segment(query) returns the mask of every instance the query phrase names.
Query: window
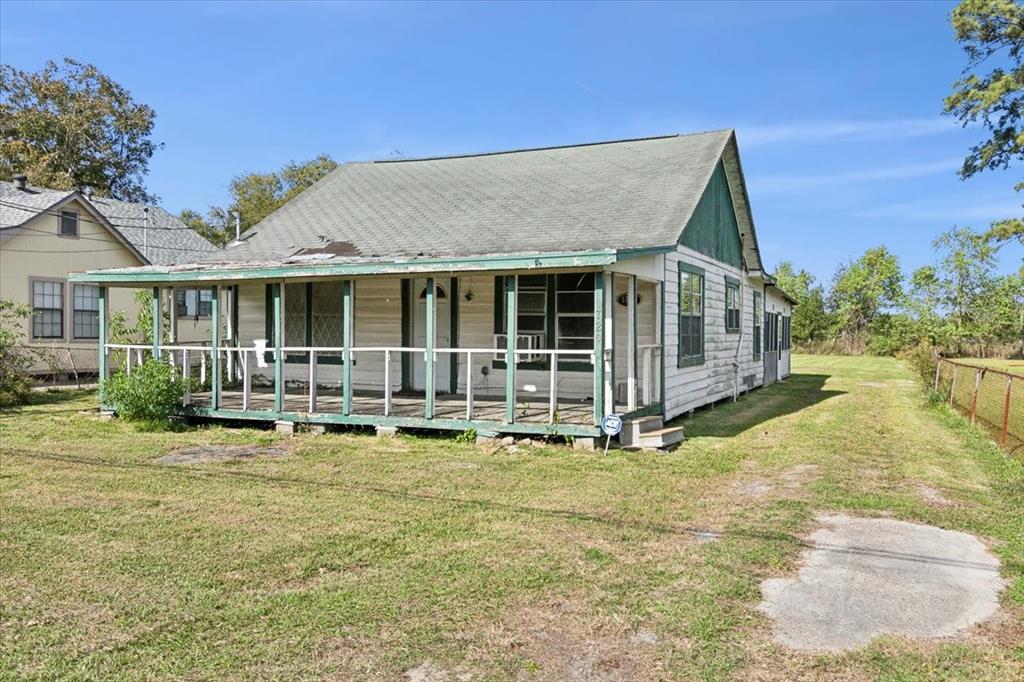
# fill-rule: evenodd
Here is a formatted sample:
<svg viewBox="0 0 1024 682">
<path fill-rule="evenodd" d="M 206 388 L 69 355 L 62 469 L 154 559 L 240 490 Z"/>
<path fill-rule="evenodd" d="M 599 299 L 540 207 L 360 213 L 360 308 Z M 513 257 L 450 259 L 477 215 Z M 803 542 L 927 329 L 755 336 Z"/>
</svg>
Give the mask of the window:
<svg viewBox="0 0 1024 682">
<path fill-rule="evenodd" d="M 175 295 L 176 315 L 181 318 L 191 318 L 198 319 L 209 318 L 212 313 L 212 290 L 204 289 L 186 288 L 188 289 L 175 289 Z"/>
<path fill-rule="evenodd" d="M 594 273 L 572 273 L 556 275 L 556 349 L 586 350 L 593 349 L 594 323 Z"/>
<path fill-rule="evenodd" d="M 704 346 L 703 342 L 704 330 L 704 274 L 702 269 L 680 262 L 679 270 L 678 310 L 679 314 L 678 329 L 678 367 L 704 364 Z"/>
<path fill-rule="evenodd" d="M 344 345 L 343 334 L 342 281 L 286 284 L 284 290 L 284 347 L 340 348 Z M 342 360 L 341 354 L 325 355 L 317 357 L 318 364 L 340 364 Z M 268 298 L 268 315 L 267 328 L 268 340 L 273 343 L 272 299 Z M 302 352 L 286 354 L 286 362 L 306 362 L 309 354 Z"/>
<path fill-rule="evenodd" d="M 779 326 L 780 314 L 770 312 L 765 314 L 765 352 L 775 352 L 779 350 Z"/>
<path fill-rule="evenodd" d="M 740 282 L 730 277 L 725 277 L 725 327 L 727 333 L 738 333 L 740 330 L 740 316 L 741 302 L 740 293 Z"/>
<path fill-rule="evenodd" d="M 753 327 L 753 333 L 752 337 L 753 343 L 753 359 L 758 360 L 761 356 L 762 334 L 761 336 L 763 309 L 761 292 L 753 291 L 753 313 L 752 317 Z"/>
<path fill-rule="evenodd" d="M 59 232 L 60 236 L 71 237 L 78 237 L 78 213 L 74 211 L 60 211 L 60 225 Z"/>
<path fill-rule="evenodd" d="M 97 286 L 89 285 L 73 284 L 73 339 L 99 339 L 99 290 Z"/>
<path fill-rule="evenodd" d="M 33 280 L 31 284 L 33 313 L 32 320 L 32 337 L 38 339 L 62 339 L 64 335 L 64 285 L 63 281 Z"/>
<path fill-rule="evenodd" d="M 517 334 L 540 335 L 542 348 L 585 350 L 593 349 L 594 322 L 594 272 L 552 275 L 519 275 L 518 280 L 517 303 Z M 495 277 L 495 310 L 494 328 L 495 334 L 505 334 L 507 329 L 505 310 L 505 276 Z M 559 369 L 588 371 L 593 368 L 583 356 L 559 360 Z M 527 369 L 543 369 L 548 367 L 548 357 L 538 361 L 519 363 L 519 367 Z M 505 368 L 504 360 L 494 360 L 494 368 Z"/>
</svg>

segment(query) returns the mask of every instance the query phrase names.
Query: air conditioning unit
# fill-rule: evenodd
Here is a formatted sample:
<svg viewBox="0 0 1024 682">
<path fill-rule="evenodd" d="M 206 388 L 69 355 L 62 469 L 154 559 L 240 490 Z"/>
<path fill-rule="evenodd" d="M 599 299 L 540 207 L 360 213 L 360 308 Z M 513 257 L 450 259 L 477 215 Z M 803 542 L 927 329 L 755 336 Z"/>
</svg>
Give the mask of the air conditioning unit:
<svg viewBox="0 0 1024 682">
<path fill-rule="evenodd" d="M 535 351 L 545 349 L 546 335 L 542 331 L 533 333 L 518 334 L 516 338 L 516 346 L 517 350 Z M 495 334 L 493 338 L 495 351 L 493 359 L 497 361 L 504 361 L 507 347 L 507 334 Z M 528 353 L 517 353 L 518 362 L 536 362 L 544 359 L 544 353 Z"/>
</svg>

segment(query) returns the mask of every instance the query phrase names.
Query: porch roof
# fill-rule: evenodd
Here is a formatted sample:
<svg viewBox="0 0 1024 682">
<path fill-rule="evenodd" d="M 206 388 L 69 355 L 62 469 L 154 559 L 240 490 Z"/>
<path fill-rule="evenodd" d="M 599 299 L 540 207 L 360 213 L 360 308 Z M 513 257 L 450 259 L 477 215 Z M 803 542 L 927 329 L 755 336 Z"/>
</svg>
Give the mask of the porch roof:
<svg viewBox="0 0 1024 682">
<path fill-rule="evenodd" d="M 496 271 L 591 267 L 601 267 L 629 258 L 665 252 L 672 248 L 653 248 L 542 253 L 490 254 L 463 257 L 390 259 L 384 258 L 318 258 L 314 254 L 272 261 L 137 267 L 94 271 L 69 274 L 70 281 L 130 286 L 183 282 L 215 282 L 247 280 L 337 277 L 442 272 Z"/>
</svg>

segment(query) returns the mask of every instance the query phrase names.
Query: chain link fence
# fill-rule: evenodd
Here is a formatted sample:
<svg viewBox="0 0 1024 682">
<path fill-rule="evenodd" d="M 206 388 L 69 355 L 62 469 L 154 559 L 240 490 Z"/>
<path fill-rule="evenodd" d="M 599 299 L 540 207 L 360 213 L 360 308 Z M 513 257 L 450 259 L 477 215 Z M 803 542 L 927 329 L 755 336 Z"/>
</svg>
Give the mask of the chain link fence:
<svg viewBox="0 0 1024 682">
<path fill-rule="evenodd" d="M 998 443 L 1012 454 L 1024 457 L 1024 375 L 948 359 L 940 358 L 936 368 L 934 389 L 948 399 L 949 404 L 968 416 L 973 423 L 978 423 L 987 429 Z"/>
</svg>

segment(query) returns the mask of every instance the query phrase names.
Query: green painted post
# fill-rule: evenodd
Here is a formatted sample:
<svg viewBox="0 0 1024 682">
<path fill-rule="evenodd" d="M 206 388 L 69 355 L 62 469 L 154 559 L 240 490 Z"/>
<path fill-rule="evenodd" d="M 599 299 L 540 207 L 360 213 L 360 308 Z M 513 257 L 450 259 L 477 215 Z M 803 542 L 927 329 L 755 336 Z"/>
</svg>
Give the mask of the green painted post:
<svg viewBox="0 0 1024 682">
<path fill-rule="evenodd" d="M 660 376 L 659 385 L 659 398 L 661 406 L 661 413 L 664 421 L 667 415 L 665 400 L 665 372 L 667 353 L 666 355 L 665 336 L 665 322 L 666 300 L 665 295 L 666 291 L 664 278 L 659 284 L 660 306 L 660 343 L 661 347 L 659 367 Z"/>
<path fill-rule="evenodd" d="M 104 408 L 103 390 L 104 382 L 107 377 L 107 355 L 106 351 L 107 337 L 107 287 L 103 286 L 98 286 L 98 347 L 99 351 L 98 366 L 98 371 L 100 387 L 100 407 Z"/>
<path fill-rule="evenodd" d="M 604 327 L 605 313 L 605 285 L 603 272 L 596 272 L 595 276 L 594 293 L 594 416 L 595 424 L 600 424 L 604 416 L 605 360 L 605 331 Z"/>
<path fill-rule="evenodd" d="M 636 275 L 632 275 L 632 289 L 630 305 L 631 310 L 632 356 L 632 364 L 633 372 L 632 381 L 628 383 L 632 398 L 632 405 L 633 409 L 639 409 L 640 405 L 640 397 L 639 380 L 640 372 L 638 346 L 638 310 L 639 300 L 638 285 L 639 281 Z"/>
<path fill-rule="evenodd" d="M 425 307 L 425 375 L 424 379 L 425 393 L 425 419 L 433 419 L 434 415 L 435 381 L 434 373 L 435 369 L 434 352 L 434 346 L 436 334 L 435 281 L 433 277 L 427 277 L 426 282 Z"/>
<path fill-rule="evenodd" d="M 343 356 L 342 361 L 343 401 L 343 414 L 348 416 L 351 412 L 352 398 L 352 361 L 351 348 L 353 344 L 353 307 L 354 283 L 350 280 L 343 280 L 342 285 L 343 315 Z"/>
<path fill-rule="evenodd" d="M 515 353 L 517 337 L 517 275 L 505 276 L 506 347 L 506 423 L 514 423 L 515 419 L 516 397 L 516 357 Z"/>
<path fill-rule="evenodd" d="M 284 332 L 282 300 L 282 285 L 275 282 L 272 286 L 272 310 L 274 318 L 273 332 L 274 356 L 274 374 L 275 380 L 274 385 L 275 395 L 274 404 L 276 413 L 283 413 L 284 403 L 284 365 L 281 349 L 283 345 Z"/>
<path fill-rule="evenodd" d="M 610 294 L 611 302 L 611 307 L 608 311 L 610 326 L 610 337 L 612 342 L 612 346 L 609 360 L 607 370 L 611 377 L 611 382 L 614 389 L 616 373 L 616 358 L 617 346 L 616 339 L 617 327 L 616 302 L 616 280 L 614 271 L 607 274 L 607 286 Z M 613 390 L 610 396 L 610 405 L 607 406 L 610 412 L 615 412 L 615 398 Z"/>
<path fill-rule="evenodd" d="M 211 290 L 211 312 L 210 316 L 211 326 L 211 409 L 215 410 L 220 408 L 221 386 L 221 380 L 219 348 L 221 344 L 219 306 L 220 286 L 213 286 Z"/>
<path fill-rule="evenodd" d="M 453 276 L 450 281 L 449 294 L 450 325 L 449 330 L 449 346 L 457 349 L 459 341 L 458 337 L 459 327 L 459 279 Z M 449 383 L 449 393 L 453 395 L 458 392 L 459 358 L 458 353 L 449 353 L 450 376 Z"/>
<path fill-rule="evenodd" d="M 153 358 L 156 359 L 160 357 L 160 346 L 162 339 L 162 315 L 160 293 L 160 287 L 153 287 L 152 292 L 151 306 L 152 326 L 152 350 Z"/>
</svg>

